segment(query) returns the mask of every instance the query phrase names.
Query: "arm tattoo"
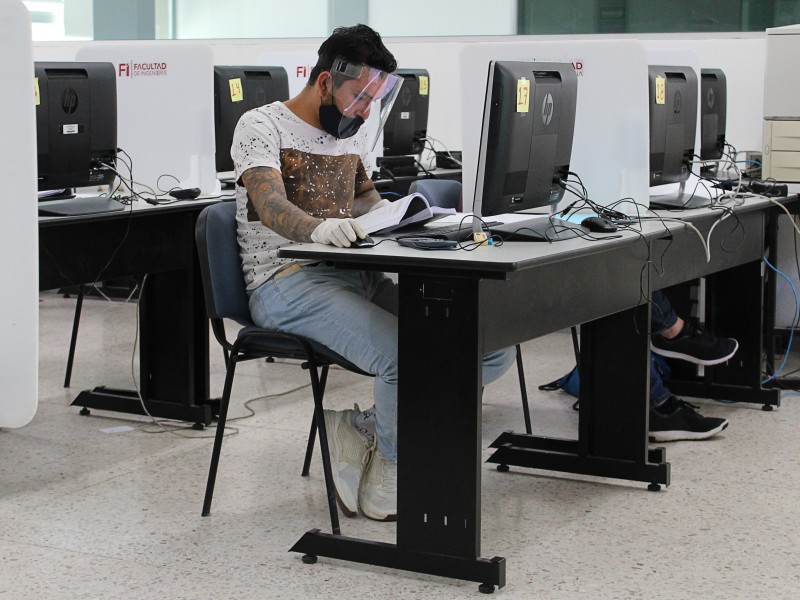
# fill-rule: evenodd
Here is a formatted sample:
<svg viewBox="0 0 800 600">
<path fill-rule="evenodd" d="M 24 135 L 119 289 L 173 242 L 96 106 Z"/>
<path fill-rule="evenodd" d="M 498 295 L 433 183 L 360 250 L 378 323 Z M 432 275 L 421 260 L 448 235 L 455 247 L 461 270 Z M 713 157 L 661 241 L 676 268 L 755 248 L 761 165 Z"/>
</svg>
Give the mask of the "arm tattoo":
<svg viewBox="0 0 800 600">
<path fill-rule="evenodd" d="M 263 224 L 287 239 L 298 241 L 311 241 L 311 234 L 314 230 L 323 220 L 311 216 L 288 200 L 281 173 L 276 169 L 268 167 L 254 167 L 246 171 L 242 176 L 242 181 L 247 190 L 249 200 Z"/>
<path fill-rule="evenodd" d="M 367 180 L 360 187 L 356 189 L 353 205 L 352 214 L 354 217 L 366 214 L 372 206 L 382 199 L 371 181 Z"/>
</svg>

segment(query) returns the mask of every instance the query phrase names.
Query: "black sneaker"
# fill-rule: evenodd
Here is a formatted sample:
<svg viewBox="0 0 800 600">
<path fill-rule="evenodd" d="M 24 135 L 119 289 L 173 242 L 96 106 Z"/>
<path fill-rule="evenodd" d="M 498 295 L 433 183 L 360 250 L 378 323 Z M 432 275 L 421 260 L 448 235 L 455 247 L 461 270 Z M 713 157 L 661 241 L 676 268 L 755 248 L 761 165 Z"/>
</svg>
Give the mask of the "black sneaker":
<svg viewBox="0 0 800 600">
<path fill-rule="evenodd" d="M 724 430 L 728 425 L 728 421 L 722 418 L 710 417 L 704 417 L 695 410 L 698 407 L 687 402 L 673 397 L 673 405 L 677 407 L 669 414 L 663 414 L 656 409 L 651 409 L 649 415 L 649 435 L 650 441 L 661 442 L 684 440 L 699 440 L 711 437 Z"/>
<path fill-rule="evenodd" d="M 668 339 L 659 334 L 651 335 L 651 351 L 662 356 L 685 360 L 700 365 L 708 366 L 722 363 L 730 359 L 736 352 L 738 348 L 738 341 L 732 338 L 717 338 L 703 329 L 694 322 L 686 320 L 681 332 L 674 338 Z"/>
</svg>

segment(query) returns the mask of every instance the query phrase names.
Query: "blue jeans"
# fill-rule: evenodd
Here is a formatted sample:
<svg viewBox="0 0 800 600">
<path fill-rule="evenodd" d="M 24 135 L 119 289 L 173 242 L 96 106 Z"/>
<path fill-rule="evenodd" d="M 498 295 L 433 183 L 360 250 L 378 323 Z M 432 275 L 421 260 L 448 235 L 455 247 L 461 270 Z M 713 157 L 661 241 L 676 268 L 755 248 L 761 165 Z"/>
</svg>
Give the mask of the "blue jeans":
<svg viewBox="0 0 800 600">
<path fill-rule="evenodd" d="M 672 306 L 670 301 L 662 291 L 659 290 L 652 293 L 651 322 L 651 331 L 656 334 L 674 325 L 677 321 L 678 317 Z"/>
<path fill-rule="evenodd" d="M 672 394 L 670 390 L 666 387 L 660 374 L 653 360 L 651 358 L 650 365 L 650 406 L 653 408 L 657 407 L 664 403 Z"/>
<path fill-rule="evenodd" d="M 661 290 L 652 292 L 651 323 L 651 330 L 653 335 L 659 335 L 661 331 L 667 329 L 676 323 L 678 317 L 669 300 Z M 655 407 L 659 406 L 669 398 L 672 394 L 670 390 L 666 387 L 660 374 L 651 359 L 650 368 L 650 406 Z"/>
<path fill-rule="evenodd" d="M 342 270 L 320 263 L 312 266 L 305 266 L 298 272 L 281 278 L 269 280 L 252 292 L 249 305 L 253 321 L 262 328 L 305 336 L 330 348 L 363 370 L 375 375 L 374 398 L 376 413 L 376 431 L 378 448 L 387 460 L 397 461 L 397 394 L 398 374 L 397 361 L 398 297 L 396 284 L 383 273 Z M 509 348 L 485 355 L 483 366 L 483 381 L 486 385 L 499 378 L 515 361 L 515 349 Z"/>
</svg>

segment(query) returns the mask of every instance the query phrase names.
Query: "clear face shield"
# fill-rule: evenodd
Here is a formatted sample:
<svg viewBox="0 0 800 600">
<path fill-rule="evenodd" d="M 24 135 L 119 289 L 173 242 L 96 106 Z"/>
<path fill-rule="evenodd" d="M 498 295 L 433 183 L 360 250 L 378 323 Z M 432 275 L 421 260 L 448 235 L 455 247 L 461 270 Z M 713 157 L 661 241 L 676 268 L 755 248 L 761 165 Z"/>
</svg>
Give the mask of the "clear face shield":
<svg viewBox="0 0 800 600">
<path fill-rule="evenodd" d="M 374 128 L 374 136 L 370 141 L 370 149 L 374 146 L 381 132 L 402 84 L 403 78 L 378 69 L 358 64 L 350 63 L 338 57 L 331 68 L 331 94 L 335 102 L 324 102 L 320 108 L 320 120 L 323 127 L 328 133 L 340 139 L 351 137 L 370 116 L 374 110 L 379 112 L 371 117 L 379 122 Z"/>
</svg>

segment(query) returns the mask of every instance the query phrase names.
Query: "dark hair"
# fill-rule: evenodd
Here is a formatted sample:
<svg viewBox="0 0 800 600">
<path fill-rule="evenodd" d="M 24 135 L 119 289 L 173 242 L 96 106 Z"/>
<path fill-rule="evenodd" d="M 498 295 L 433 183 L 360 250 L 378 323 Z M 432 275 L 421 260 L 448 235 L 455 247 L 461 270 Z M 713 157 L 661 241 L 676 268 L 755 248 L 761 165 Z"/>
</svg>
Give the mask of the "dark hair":
<svg viewBox="0 0 800 600">
<path fill-rule="evenodd" d="M 394 57 L 384 45 L 380 35 L 367 25 L 359 24 L 351 27 L 340 27 L 335 29 L 329 38 L 324 41 L 318 51 L 318 62 L 311 71 L 307 85 L 313 85 L 322 71 L 330 70 L 336 57 L 341 57 L 350 63 L 362 64 L 388 72 L 394 72 L 398 66 Z"/>
</svg>

